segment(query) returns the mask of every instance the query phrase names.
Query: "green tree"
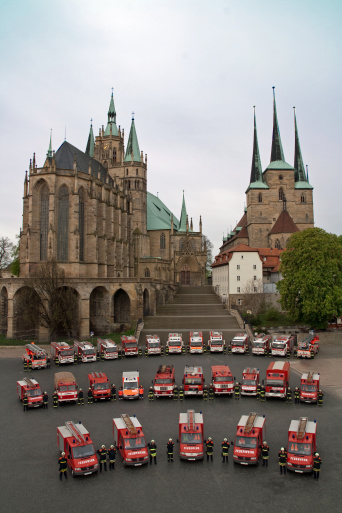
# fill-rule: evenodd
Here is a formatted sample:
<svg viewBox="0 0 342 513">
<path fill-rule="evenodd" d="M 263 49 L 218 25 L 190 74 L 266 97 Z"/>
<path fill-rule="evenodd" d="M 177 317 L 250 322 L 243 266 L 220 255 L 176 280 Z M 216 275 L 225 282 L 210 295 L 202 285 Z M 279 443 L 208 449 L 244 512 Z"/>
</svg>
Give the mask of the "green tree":
<svg viewBox="0 0 342 513">
<path fill-rule="evenodd" d="M 342 309 L 342 245 L 338 236 L 330 234 L 319 228 L 310 228 L 303 231 L 294 233 L 289 240 L 287 246 L 281 257 L 281 270 L 283 279 L 276 285 L 281 296 L 281 307 L 288 311 L 295 321 L 307 324 L 314 328 L 325 328 L 329 320 L 336 316 L 341 315 Z"/>
</svg>

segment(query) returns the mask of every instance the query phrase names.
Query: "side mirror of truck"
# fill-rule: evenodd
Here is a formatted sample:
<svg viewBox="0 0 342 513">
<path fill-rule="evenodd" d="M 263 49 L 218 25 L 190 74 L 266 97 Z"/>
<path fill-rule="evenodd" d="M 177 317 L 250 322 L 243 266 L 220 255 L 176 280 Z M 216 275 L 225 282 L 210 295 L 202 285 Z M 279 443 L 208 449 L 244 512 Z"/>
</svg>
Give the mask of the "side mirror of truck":
<svg viewBox="0 0 342 513">
<path fill-rule="evenodd" d="M 72 458 L 71 457 L 69 453 L 68 455 L 68 459 Z"/>
<path fill-rule="evenodd" d="M 121 451 L 123 449 L 122 445 L 120 445 L 119 448 Z"/>
<path fill-rule="evenodd" d="M 153 384 L 153 380 L 151 380 L 152 385 Z"/>
<path fill-rule="evenodd" d="M 231 440 L 231 445 L 234 446 L 234 442 L 232 441 Z"/>
<path fill-rule="evenodd" d="M 180 443 L 179 439 L 177 439 L 177 443 Z"/>
<path fill-rule="evenodd" d="M 262 381 L 262 385 L 264 385 L 264 378 Z"/>
</svg>

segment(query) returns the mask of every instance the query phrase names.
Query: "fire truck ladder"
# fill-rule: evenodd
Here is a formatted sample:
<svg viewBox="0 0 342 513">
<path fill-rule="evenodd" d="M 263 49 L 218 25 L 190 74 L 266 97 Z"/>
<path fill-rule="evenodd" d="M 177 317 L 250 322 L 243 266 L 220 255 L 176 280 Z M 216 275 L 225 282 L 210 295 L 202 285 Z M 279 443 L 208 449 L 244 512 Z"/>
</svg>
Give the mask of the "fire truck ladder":
<svg viewBox="0 0 342 513">
<path fill-rule="evenodd" d="M 188 429 L 189 430 L 194 430 L 195 426 L 195 411 L 193 410 L 187 410 Z"/>
<path fill-rule="evenodd" d="M 303 439 L 305 434 L 307 421 L 308 421 L 308 418 L 302 417 L 299 419 L 299 423 L 297 433 L 297 438 L 298 440 Z"/>
<path fill-rule="evenodd" d="M 38 355 L 42 355 L 45 354 L 45 350 L 43 350 L 34 344 L 27 344 L 25 347 L 30 351 Z"/>
<path fill-rule="evenodd" d="M 137 435 L 137 433 L 136 429 L 131 420 L 128 414 L 121 414 L 121 417 L 130 433 L 130 434 L 135 435 Z"/>
<path fill-rule="evenodd" d="M 79 430 L 78 428 L 73 421 L 66 421 L 65 424 L 67 428 L 70 432 L 75 438 L 79 444 L 83 442 L 84 443 L 86 443 L 86 440 L 84 436 Z"/>
<path fill-rule="evenodd" d="M 157 373 L 157 374 L 164 373 L 171 373 L 173 368 L 173 365 L 160 365 L 158 370 Z"/>
<path fill-rule="evenodd" d="M 250 433 L 250 432 L 252 429 L 257 418 L 257 413 L 255 413 L 251 412 L 248 417 L 244 430 L 246 434 Z"/>
<path fill-rule="evenodd" d="M 93 377 L 98 378 L 104 378 L 104 376 L 102 372 L 94 372 L 92 373 Z"/>
<path fill-rule="evenodd" d="M 308 384 L 310 381 L 310 384 L 313 380 L 313 373 L 311 370 L 308 374 L 307 379 Z"/>
<path fill-rule="evenodd" d="M 34 386 L 36 386 L 32 381 L 30 378 L 26 378 L 26 376 L 23 380 L 25 381 L 28 386 L 36 387 Z"/>
</svg>

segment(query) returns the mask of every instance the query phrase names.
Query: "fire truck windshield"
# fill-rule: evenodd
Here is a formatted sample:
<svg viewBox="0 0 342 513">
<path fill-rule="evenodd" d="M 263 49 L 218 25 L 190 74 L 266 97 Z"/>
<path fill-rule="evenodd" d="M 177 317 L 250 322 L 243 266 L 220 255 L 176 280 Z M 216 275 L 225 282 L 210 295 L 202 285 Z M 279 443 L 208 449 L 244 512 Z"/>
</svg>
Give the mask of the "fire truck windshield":
<svg viewBox="0 0 342 513">
<path fill-rule="evenodd" d="M 202 443 L 202 434 L 200 433 L 182 433 L 181 438 L 181 443 L 189 445 L 197 445 L 201 443 Z"/>
<path fill-rule="evenodd" d="M 259 348 L 263 348 L 264 346 L 264 342 L 260 342 L 254 341 L 253 343 L 253 347 Z"/>
<path fill-rule="evenodd" d="M 200 341 L 192 341 L 191 344 L 193 347 L 200 347 L 202 346 L 202 342 Z"/>
<path fill-rule="evenodd" d="M 108 390 L 110 387 L 109 382 L 105 382 L 103 383 L 98 383 L 94 384 L 94 390 Z"/>
<path fill-rule="evenodd" d="M 62 392 L 71 391 L 75 391 L 76 389 L 76 385 L 72 384 L 73 385 L 64 385 L 60 386 L 59 391 Z"/>
<path fill-rule="evenodd" d="M 72 453 L 73 459 L 84 459 L 94 455 L 95 453 L 93 444 L 88 444 L 90 445 L 81 446 L 77 446 L 72 448 Z"/>
<path fill-rule="evenodd" d="M 136 381 L 132 381 L 128 382 L 124 382 L 124 389 L 127 390 L 137 389 L 138 387 L 138 382 Z"/>
<path fill-rule="evenodd" d="M 133 348 L 137 346 L 137 342 L 131 341 L 133 342 L 125 342 L 125 347 L 128 348 Z"/>
<path fill-rule="evenodd" d="M 284 381 L 282 380 L 275 380 L 269 379 L 267 380 L 266 381 L 266 386 L 277 387 L 284 387 L 285 385 Z"/>
<path fill-rule="evenodd" d="M 289 442 L 288 448 L 288 452 L 292 454 L 305 455 L 310 455 L 312 454 L 312 450 L 311 445 L 310 443 Z"/>
<path fill-rule="evenodd" d="M 68 349 L 70 350 L 63 350 L 59 353 L 63 356 L 72 356 L 74 353 L 73 349 Z"/>
<path fill-rule="evenodd" d="M 298 348 L 302 350 L 308 350 L 309 348 L 309 344 L 308 344 L 304 342 L 305 343 L 300 343 L 298 344 Z"/>
<path fill-rule="evenodd" d="M 146 446 L 145 438 L 143 437 L 139 437 L 135 438 L 130 438 L 124 439 L 124 443 L 125 449 L 133 450 L 145 448 Z"/>
<path fill-rule="evenodd" d="M 305 392 L 315 392 L 317 389 L 316 385 L 302 385 L 301 390 Z"/>
<path fill-rule="evenodd" d="M 273 341 L 272 343 L 272 347 L 276 349 L 284 349 L 286 345 L 286 342 L 280 341 Z"/>
<path fill-rule="evenodd" d="M 156 378 L 155 380 L 155 384 L 167 384 L 172 385 L 173 382 L 171 378 Z"/>
<path fill-rule="evenodd" d="M 149 347 L 151 348 L 155 348 L 159 347 L 160 343 L 159 345 L 159 342 L 148 342 Z"/>
<path fill-rule="evenodd" d="M 177 346 L 177 347 L 181 345 L 181 342 L 179 341 L 169 341 L 169 346 Z"/>
<path fill-rule="evenodd" d="M 35 388 L 37 389 L 27 390 L 27 396 L 32 397 L 38 396 L 42 395 L 42 392 L 40 388 Z"/>
<path fill-rule="evenodd" d="M 256 382 L 256 380 L 250 379 L 243 379 L 242 384 L 245 385 L 254 385 L 258 384 Z"/>
<path fill-rule="evenodd" d="M 249 437 L 237 436 L 236 438 L 235 445 L 236 447 L 249 449 L 253 449 L 257 448 L 257 438 L 251 437 L 250 439 Z"/>
<path fill-rule="evenodd" d="M 244 340 L 233 340 L 232 343 L 232 345 L 241 347 L 244 346 L 244 342 L 245 344 Z"/>
<path fill-rule="evenodd" d="M 83 353 L 86 355 L 93 355 L 95 354 L 94 349 L 84 349 Z"/>
<path fill-rule="evenodd" d="M 106 353 L 113 353 L 117 351 L 117 348 L 115 347 L 108 347 L 110 348 L 105 348 Z"/>
<path fill-rule="evenodd" d="M 216 376 L 214 379 L 215 382 L 233 382 L 233 376 Z"/>
<path fill-rule="evenodd" d="M 198 378 L 185 378 L 185 384 L 188 385 L 198 385 L 202 384 L 202 380 L 199 376 Z"/>
<path fill-rule="evenodd" d="M 46 354 L 45 354 L 39 353 L 41 354 L 33 354 L 32 356 L 33 360 L 45 360 L 46 358 Z"/>
</svg>

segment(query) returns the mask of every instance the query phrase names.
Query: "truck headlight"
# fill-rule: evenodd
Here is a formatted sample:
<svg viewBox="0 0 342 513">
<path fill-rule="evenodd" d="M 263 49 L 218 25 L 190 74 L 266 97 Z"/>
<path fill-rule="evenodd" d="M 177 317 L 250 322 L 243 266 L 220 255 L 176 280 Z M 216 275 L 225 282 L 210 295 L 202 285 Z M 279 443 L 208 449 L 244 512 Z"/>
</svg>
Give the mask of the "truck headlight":
<svg viewBox="0 0 342 513">
<path fill-rule="evenodd" d="M 311 468 L 311 465 L 306 465 L 305 468 Z"/>
<path fill-rule="evenodd" d="M 250 457 L 250 460 L 254 460 L 253 461 L 258 459 L 256 457 L 252 457 L 251 459 Z"/>
<path fill-rule="evenodd" d="M 126 461 L 134 461 L 132 459 L 128 458 L 126 458 Z"/>
<path fill-rule="evenodd" d="M 288 466 L 292 466 L 292 463 L 288 462 L 287 464 Z"/>
<path fill-rule="evenodd" d="M 73 470 L 77 471 L 81 471 L 81 468 L 76 468 Z"/>
</svg>

